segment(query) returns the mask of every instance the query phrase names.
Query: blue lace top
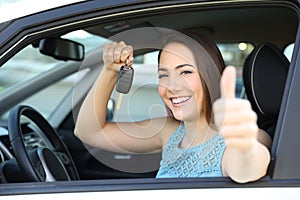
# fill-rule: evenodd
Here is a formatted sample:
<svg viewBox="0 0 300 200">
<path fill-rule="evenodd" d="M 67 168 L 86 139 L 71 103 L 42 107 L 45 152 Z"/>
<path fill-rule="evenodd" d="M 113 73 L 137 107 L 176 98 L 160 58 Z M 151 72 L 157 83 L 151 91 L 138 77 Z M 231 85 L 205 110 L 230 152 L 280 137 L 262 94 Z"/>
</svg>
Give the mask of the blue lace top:
<svg viewBox="0 0 300 200">
<path fill-rule="evenodd" d="M 186 132 L 183 124 L 181 124 L 174 133 L 164 148 L 162 154 L 162 159 L 160 163 L 160 167 L 158 172 L 155 178 L 166 178 L 189 177 L 222 177 L 222 168 L 221 166 L 223 154 L 226 147 L 223 137 L 219 134 L 202 144 L 190 148 L 184 149 L 180 148 L 179 145 L 183 138 Z"/>
</svg>

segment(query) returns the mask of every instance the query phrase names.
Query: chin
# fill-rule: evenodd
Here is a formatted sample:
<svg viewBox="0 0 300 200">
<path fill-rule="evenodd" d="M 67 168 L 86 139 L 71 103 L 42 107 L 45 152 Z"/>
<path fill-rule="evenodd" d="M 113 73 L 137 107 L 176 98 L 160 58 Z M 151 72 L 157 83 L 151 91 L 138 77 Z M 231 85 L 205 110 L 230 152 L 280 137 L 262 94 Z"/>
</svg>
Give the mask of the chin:
<svg viewBox="0 0 300 200">
<path fill-rule="evenodd" d="M 183 121 L 192 121 L 196 120 L 200 118 L 200 114 L 199 116 L 195 116 L 195 115 L 194 111 L 193 113 L 185 113 L 185 114 L 177 112 L 172 111 L 173 115 L 176 120 Z"/>
</svg>

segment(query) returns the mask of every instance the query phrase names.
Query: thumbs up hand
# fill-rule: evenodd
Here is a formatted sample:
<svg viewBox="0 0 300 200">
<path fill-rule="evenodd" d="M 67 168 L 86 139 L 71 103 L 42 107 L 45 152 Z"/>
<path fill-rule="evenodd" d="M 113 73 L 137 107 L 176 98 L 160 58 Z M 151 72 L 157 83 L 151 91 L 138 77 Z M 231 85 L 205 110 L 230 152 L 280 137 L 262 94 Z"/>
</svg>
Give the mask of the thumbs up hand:
<svg viewBox="0 0 300 200">
<path fill-rule="evenodd" d="M 224 139 L 227 147 L 233 149 L 237 150 L 242 153 L 247 153 L 254 149 L 255 145 L 258 143 L 257 138 L 258 131 L 258 127 L 256 123 L 257 119 L 256 113 L 252 109 L 249 101 L 244 99 L 239 99 L 235 98 L 236 71 L 234 67 L 230 66 L 225 69 L 221 78 L 220 89 L 221 87 L 221 98 L 216 101 L 213 105 L 214 121 L 217 127 Z"/>
</svg>

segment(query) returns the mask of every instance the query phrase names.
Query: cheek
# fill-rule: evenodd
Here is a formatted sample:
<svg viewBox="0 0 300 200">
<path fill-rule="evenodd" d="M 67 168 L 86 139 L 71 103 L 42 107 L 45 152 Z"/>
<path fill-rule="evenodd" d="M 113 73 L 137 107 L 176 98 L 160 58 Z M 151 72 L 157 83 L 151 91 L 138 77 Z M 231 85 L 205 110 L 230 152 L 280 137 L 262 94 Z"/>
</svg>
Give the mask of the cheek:
<svg viewBox="0 0 300 200">
<path fill-rule="evenodd" d="M 201 91 L 202 91 L 202 83 L 199 75 L 197 74 L 198 75 L 194 74 L 196 75 L 191 76 L 186 79 L 186 83 L 188 83 L 190 89 L 196 92 Z"/>
<path fill-rule="evenodd" d="M 168 99 L 167 96 L 167 88 L 162 84 L 158 84 L 158 92 L 162 100 L 167 107 L 171 106 L 170 105 L 169 97 Z"/>
<path fill-rule="evenodd" d="M 189 82 L 189 86 L 190 88 L 193 92 L 199 103 L 202 103 L 203 99 L 203 90 L 202 83 L 200 77 L 196 76 L 195 76 L 191 78 Z"/>
<path fill-rule="evenodd" d="M 158 86 L 158 92 L 159 94 L 163 99 L 166 89 L 163 85 L 159 83 Z"/>
</svg>

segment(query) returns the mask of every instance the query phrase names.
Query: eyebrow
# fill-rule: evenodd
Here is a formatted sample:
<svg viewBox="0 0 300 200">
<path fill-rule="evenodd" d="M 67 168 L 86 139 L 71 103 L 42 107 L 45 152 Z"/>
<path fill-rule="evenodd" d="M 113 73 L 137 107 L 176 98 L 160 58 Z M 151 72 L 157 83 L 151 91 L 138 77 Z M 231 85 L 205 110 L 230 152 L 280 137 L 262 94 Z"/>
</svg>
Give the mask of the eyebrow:
<svg viewBox="0 0 300 200">
<path fill-rule="evenodd" d="M 176 65 L 175 70 L 178 70 L 179 69 L 187 66 L 195 68 L 196 67 L 190 64 L 182 64 L 177 66 Z M 162 68 L 160 67 L 159 66 L 158 71 L 169 71 L 165 68 Z"/>
<path fill-rule="evenodd" d="M 175 67 L 176 70 L 186 66 L 189 66 L 194 68 L 196 67 L 190 64 L 182 64 Z"/>
</svg>

